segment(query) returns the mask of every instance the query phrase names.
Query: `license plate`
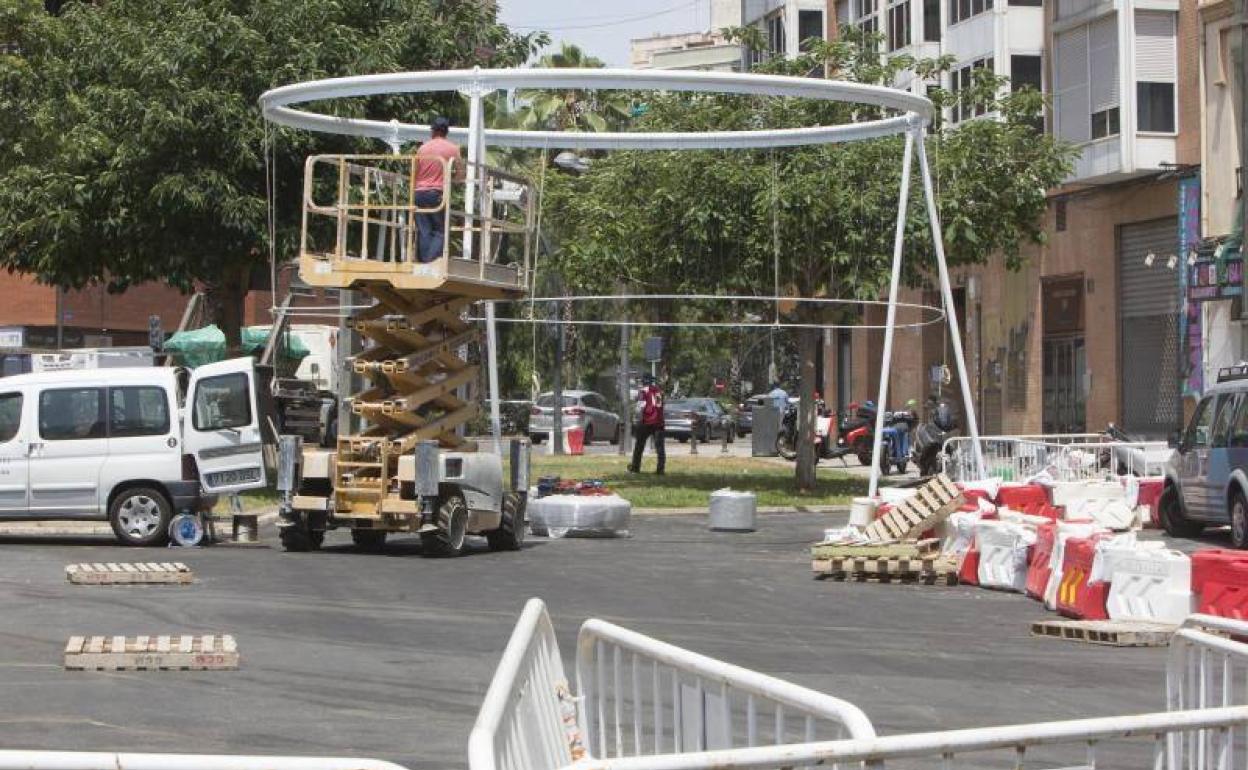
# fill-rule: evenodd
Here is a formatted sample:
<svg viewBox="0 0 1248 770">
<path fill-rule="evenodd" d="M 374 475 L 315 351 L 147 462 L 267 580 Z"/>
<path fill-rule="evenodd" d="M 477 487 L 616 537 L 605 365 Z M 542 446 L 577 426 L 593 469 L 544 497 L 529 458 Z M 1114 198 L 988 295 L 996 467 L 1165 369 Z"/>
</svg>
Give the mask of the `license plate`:
<svg viewBox="0 0 1248 770">
<path fill-rule="evenodd" d="M 207 474 L 207 485 L 212 488 L 259 481 L 261 477 L 261 472 L 259 468 L 245 468 Z"/>
</svg>

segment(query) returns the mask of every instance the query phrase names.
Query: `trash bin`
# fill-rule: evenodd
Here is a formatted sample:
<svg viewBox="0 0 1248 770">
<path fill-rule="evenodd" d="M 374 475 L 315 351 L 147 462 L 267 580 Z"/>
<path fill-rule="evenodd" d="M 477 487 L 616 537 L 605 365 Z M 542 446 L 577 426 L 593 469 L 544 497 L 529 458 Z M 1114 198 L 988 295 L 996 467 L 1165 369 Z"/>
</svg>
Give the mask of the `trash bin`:
<svg viewBox="0 0 1248 770">
<path fill-rule="evenodd" d="M 777 456 L 776 445 L 781 419 L 781 412 L 772 405 L 755 406 L 752 412 L 752 455 L 756 457 L 770 457 Z"/>
</svg>

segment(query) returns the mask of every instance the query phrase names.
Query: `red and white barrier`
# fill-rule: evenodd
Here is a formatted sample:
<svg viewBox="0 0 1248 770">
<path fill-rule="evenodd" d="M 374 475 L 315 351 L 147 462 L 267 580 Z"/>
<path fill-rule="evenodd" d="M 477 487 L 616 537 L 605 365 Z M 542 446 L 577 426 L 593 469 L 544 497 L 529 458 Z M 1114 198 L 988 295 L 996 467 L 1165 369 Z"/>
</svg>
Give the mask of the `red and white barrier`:
<svg viewBox="0 0 1248 770">
<path fill-rule="evenodd" d="M 1196 552 L 1191 558 L 1192 570 L 1192 587 L 1197 599 L 1199 613 L 1237 619 L 1248 619 L 1248 552 L 1215 549 Z"/>
<path fill-rule="evenodd" d="M 1036 541 L 1035 530 L 1017 522 L 985 520 L 976 525 L 976 540 L 979 551 L 978 576 L 979 584 L 986 587 L 1022 592 L 1026 585 L 1028 558 L 1028 550 Z"/>
<path fill-rule="evenodd" d="M 1052 553 L 1049 578 L 1044 591 L 1044 602 L 1047 609 L 1056 610 L 1059 589 L 1062 584 L 1065 549 L 1068 539 L 1080 537 L 1088 537 L 1103 530 L 1096 524 L 1089 522 L 1058 522 L 1055 543 Z"/>
<path fill-rule="evenodd" d="M 1108 567 L 1111 571 L 1107 608 L 1110 619 L 1181 623 L 1193 610 L 1192 577 L 1192 561 L 1187 555 L 1162 547 L 1135 547 L 1123 553 L 1109 556 L 1112 562 Z"/>
<path fill-rule="evenodd" d="M 1108 619 L 1106 603 L 1110 583 L 1091 581 L 1093 565 L 1096 556 L 1097 534 L 1090 537 L 1072 538 L 1066 541 L 1063 551 L 1062 576 L 1055 605 L 1060 614 L 1077 619 L 1098 620 Z"/>
</svg>

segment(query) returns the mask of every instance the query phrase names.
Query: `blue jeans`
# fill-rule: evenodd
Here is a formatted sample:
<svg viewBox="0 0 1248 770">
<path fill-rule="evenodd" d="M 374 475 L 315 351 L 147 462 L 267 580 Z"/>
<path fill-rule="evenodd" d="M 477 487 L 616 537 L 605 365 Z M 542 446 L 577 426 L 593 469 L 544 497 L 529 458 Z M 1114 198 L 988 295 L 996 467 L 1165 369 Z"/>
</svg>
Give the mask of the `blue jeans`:
<svg viewBox="0 0 1248 770">
<path fill-rule="evenodd" d="M 444 234 L 445 211 L 415 214 L 418 231 L 417 258 L 420 263 L 429 263 L 442 256 L 445 233 Z M 415 205 L 420 208 L 431 208 L 440 207 L 442 200 L 442 190 L 418 190 L 415 194 Z"/>
</svg>

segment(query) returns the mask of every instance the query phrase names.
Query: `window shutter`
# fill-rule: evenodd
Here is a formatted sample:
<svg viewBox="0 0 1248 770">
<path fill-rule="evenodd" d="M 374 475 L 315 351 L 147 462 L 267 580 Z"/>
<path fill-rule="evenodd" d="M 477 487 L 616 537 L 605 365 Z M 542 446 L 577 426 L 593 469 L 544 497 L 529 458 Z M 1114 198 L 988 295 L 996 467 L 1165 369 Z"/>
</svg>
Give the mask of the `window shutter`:
<svg viewBox="0 0 1248 770">
<path fill-rule="evenodd" d="M 1059 138 L 1073 142 L 1087 142 L 1090 138 L 1090 122 L 1088 76 L 1088 27 L 1080 27 L 1056 36 L 1055 82 L 1054 86 L 1056 119 Z"/>
<path fill-rule="evenodd" d="M 1172 83 L 1176 82 L 1177 56 L 1175 22 L 1175 13 L 1163 11 L 1137 11 L 1135 15 L 1136 45 L 1135 57 L 1136 77 L 1138 81 Z"/>
<path fill-rule="evenodd" d="M 1091 112 L 1096 113 L 1119 105 L 1119 84 L 1117 14 L 1111 14 L 1092 23 L 1088 27 L 1091 83 Z"/>
</svg>

